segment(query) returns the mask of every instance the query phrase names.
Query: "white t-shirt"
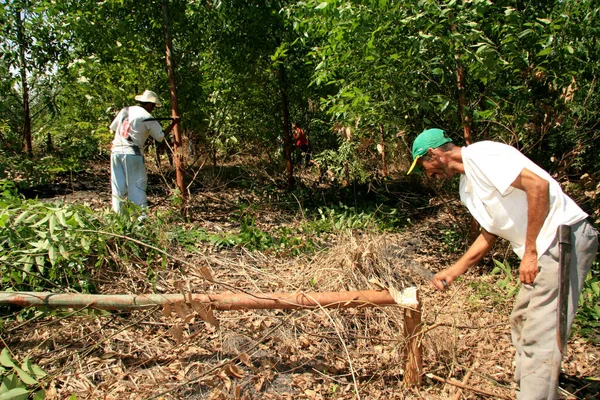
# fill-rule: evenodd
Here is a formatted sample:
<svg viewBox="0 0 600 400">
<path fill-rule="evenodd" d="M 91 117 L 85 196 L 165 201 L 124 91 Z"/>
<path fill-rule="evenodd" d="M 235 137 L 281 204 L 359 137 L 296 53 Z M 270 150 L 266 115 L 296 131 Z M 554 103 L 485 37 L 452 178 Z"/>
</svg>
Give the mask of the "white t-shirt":
<svg viewBox="0 0 600 400">
<path fill-rule="evenodd" d="M 515 253 L 521 258 L 524 255 L 527 225 L 528 206 L 525 191 L 510 186 L 521 172 L 525 168 L 549 182 L 549 212 L 535 243 L 539 257 L 547 250 L 552 243 L 559 225 L 571 225 L 584 219 L 588 216 L 574 201 L 563 192 L 558 182 L 542 169 L 513 147 L 505 144 L 489 141 L 483 141 L 461 148 L 465 172 L 460 181 L 460 198 L 480 225 L 489 232 L 510 241 Z"/>
<path fill-rule="evenodd" d="M 160 142 L 164 139 L 164 134 L 160 125 L 157 121 L 144 121 L 154 117 L 143 108 L 139 106 L 130 106 L 122 109 L 110 125 L 110 129 L 116 133 L 112 145 L 112 153 L 125 154 L 135 154 L 134 146 L 138 147 L 143 156 L 144 149 L 144 145 L 150 134 L 156 140 Z"/>
</svg>

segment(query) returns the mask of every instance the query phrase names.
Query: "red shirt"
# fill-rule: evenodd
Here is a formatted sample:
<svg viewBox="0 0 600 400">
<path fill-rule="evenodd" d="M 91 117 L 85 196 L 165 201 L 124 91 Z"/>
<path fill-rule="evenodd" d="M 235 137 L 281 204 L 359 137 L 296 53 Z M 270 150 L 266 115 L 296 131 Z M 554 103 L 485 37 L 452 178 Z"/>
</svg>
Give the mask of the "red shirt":
<svg viewBox="0 0 600 400">
<path fill-rule="evenodd" d="M 303 146 L 308 145 L 308 141 L 305 134 L 304 130 L 300 128 L 296 128 L 293 135 L 295 140 L 296 140 L 296 146 L 299 147 Z"/>
</svg>

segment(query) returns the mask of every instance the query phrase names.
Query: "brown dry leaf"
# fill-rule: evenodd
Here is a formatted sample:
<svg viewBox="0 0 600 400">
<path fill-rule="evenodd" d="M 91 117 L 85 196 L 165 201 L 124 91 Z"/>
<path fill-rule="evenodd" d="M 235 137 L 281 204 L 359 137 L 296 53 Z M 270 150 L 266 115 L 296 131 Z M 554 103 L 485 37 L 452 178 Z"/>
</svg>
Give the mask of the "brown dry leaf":
<svg viewBox="0 0 600 400">
<path fill-rule="evenodd" d="M 234 364 L 232 363 L 227 363 L 223 368 L 223 370 L 228 376 L 240 379 L 244 377 L 244 372 Z"/>
<path fill-rule="evenodd" d="M 221 390 L 217 388 L 216 388 L 211 391 L 211 392 L 208 399 L 211 400 L 224 400 L 228 399 L 228 396 Z"/>
<path fill-rule="evenodd" d="M 227 374 L 225 370 L 226 369 L 226 365 L 220 372 L 219 370 L 218 376 L 222 381 L 224 384 L 227 391 L 229 391 L 231 388 L 232 384 L 231 380 Z"/>
<path fill-rule="evenodd" d="M 253 365 L 248 354 L 244 352 L 240 354 L 239 353 L 238 357 L 241 362 L 245 365 L 252 368 L 253 366 Z"/>
<path fill-rule="evenodd" d="M 212 309 L 210 304 L 194 301 L 190 303 L 192 307 L 196 312 L 199 317 L 206 322 L 218 328 L 219 326 L 219 321 L 215 317 Z"/>
<path fill-rule="evenodd" d="M 263 385 L 266 379 L 267 378 L 263 375 L 259 375 L 254 378 L 256 382 L 255 381 L 254 387 L 257 392 L 261 392 L 262 390 Z"/>
<path fill-rule="evenodd" d="M 162 315 L 166 318 L 170 317 L 172 310 L 172 308 L 171 303 L 168 302 L 164 304 L 162 310 Z"/>
<path fill-rule="evenodd" d="M 212 273 L 210 269 L 208 267 L 204 266 L 202 267 L 196 268 L 194 272 L 198 275 L 202 277 L 206 280 L 210 282 L 214 282 L 214 278 Z"/>
<path fill-rule="evenodd" d="M 183 330 L 182 326 L 178 324 L 175 324 L 169 331 L 170 333 L 174 338 L 177 344 L 178 344 L 182 343 L 184 339 Z"/>
<path fill-rule="evenodd" d="M 185 320 L 189 313 L 187 309 L 187 305 L 185 303 L 181 302 L 177 302 L 172 304 L 174 309 L 176 313 L 181 319 Z"/>
</svg>

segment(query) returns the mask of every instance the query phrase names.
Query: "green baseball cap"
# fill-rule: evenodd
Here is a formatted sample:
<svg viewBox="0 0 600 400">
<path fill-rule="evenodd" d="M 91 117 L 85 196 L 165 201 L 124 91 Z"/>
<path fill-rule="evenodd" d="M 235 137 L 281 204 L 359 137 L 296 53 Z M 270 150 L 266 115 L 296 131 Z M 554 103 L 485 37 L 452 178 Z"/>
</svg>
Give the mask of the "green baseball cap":
<svg viewBox="0 0 600 400">
<path fill-rule="evenodd" d="M 429 148 L 436 148 L 444 144 L 452 141 L 452 139 L 448 137 L 442 129 L 434 128 L 425 130 L 417 136 L 413 143 L 412 150 L 413 162 L 407 173 L 408 176 L 413 170 L 418 170 L 417 163 L 418 159 L 426 155 Z"/>
</svg>

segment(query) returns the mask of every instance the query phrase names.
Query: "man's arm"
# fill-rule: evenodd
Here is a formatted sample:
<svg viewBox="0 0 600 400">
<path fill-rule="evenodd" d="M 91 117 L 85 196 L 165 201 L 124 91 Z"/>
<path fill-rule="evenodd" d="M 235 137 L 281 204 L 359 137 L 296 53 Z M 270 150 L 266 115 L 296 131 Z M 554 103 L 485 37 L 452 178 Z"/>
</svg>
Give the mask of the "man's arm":
<svg viewBox="0 0 600 400">
<path fill-rule="evenodd" d="M 525 250 L 519 269 L 521 282 L 525 284 L 532 284 L 539 271 L 538 262 L 538 255 L 536 245 L 537 238 L 547 216 L 549 211 L 549 182 L 531 171 L 525 168 L 510 186 L 523 190 L 526 194 L 528 210 Z"/>
<path fill-rule="evenodd" d="M 170 125 L 163 131 L 161 126 L 157 120 L 153 119 L 147 120 L 149 121 L 144 121 L 148 130 L 149 130 L 152 137 L 158 142 L 162 142 L 167 134 L 169 134 L 176 124 L 179 123 L 180 119 L 179 117 L 174 117 Z"/>
<path fill-rule="evenodd" d="M 486 255 L 491 250 L 498 237 L 488 232 L 484 229 L 481 229 L 481 233 L 472 244 L 463 256 L 454 264 L 450 267 L 436 274 L 432 281 L 432 282 L 438 289 L 443 290 L 445 287 L 443 280 L 448 285 L 452 283 L 456 278 L 466 272 L 470 267 L 474 265 Z"/>
<path fill-rule="evenodd" d="M 179 123 L 180 119 L 178 115 L 177 117 L 174 117 L 170 125 L 165 129 L 164 133 L 165 135 L 169 134 L 176 124 Z"/>
</svg>

